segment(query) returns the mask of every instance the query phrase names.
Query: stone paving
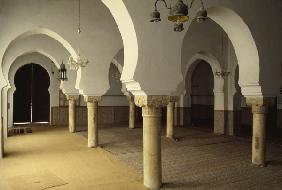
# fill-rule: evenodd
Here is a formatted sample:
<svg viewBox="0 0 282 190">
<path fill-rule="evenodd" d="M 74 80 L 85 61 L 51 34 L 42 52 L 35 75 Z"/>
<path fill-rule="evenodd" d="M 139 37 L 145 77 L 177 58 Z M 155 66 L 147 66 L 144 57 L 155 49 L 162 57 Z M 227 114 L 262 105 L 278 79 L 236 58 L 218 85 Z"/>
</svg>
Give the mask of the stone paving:
<svg viewBox="0 0 282 190">
<path fill-rule="evenodd" d="M 243 190 L 247 189 L 262 190 L 273 189 L 282 190 L 282 145 L 271 143 L 267 143 L 267 167 L 263 168 L 251 165 L 251 139 L 236 137 L 231 137 L 213 134 L 206 131 L 193 128 L 184 128 L 176 127 L 175 134 L 181 140 L 177 142 L 169 140 L 165 138 L 165 128 L 163 128 L 162 135 L 162 157 L 164 190 L 212 189 L 226 190 L 237 189 Z M 128 129 L 126 125 L 116 125 L 112 126 L 104 126 L 99 129 L 99 138 L 101 146 L 107 151 L 113 154 L 117 159 L 125 162 L 139 172 L 142 172 L 142 129 L 140 126 L 132 130 Z M 87 136 L 86 132 L 81 132 L 82 135 Z"/>
</svg>

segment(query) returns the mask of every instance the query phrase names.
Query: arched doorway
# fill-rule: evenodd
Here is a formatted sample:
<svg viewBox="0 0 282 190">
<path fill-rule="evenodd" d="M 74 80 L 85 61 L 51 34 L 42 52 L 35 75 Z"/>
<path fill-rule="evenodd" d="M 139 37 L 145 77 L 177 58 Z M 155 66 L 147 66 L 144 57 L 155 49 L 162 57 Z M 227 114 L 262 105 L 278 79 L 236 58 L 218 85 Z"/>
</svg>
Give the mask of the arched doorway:
<svg viewBox="0 0 282 190">
<path fill-rule="evenodd" d="M 19 69 L 16 73 L 14 78 L 16 90 L 14 94 L 13 115 L 14 124 L 37 123 L 49 123 L 50 101 L 50 97 L 48 89 L 50 84 L 50 79 L 47 71 L 41 66 L 37 64 L 31 64 L 25 65 Z"/>
<path fill-rule="evenodd" d="M 214 78 L 213 74 L 212 69 L 208 63 L 202 60 L 196 65 L 192 75 L 191 86 L 191 121 L 193 126 L 206 128 L 212 131 L 213 130 L 214 116 L 214 97 L 213 93 L 214 85 Z"/>
</svg>

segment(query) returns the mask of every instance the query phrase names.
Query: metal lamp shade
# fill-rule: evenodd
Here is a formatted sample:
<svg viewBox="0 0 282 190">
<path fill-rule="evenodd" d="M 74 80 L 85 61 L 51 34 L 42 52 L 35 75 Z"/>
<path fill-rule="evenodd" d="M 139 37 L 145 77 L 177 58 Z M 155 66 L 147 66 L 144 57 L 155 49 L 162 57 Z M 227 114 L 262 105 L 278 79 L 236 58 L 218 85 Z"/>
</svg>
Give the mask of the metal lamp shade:
<svg viewBox="0 0 282 190">
<path fill-rule="evenodd" d="M 180 23 L 187 22 L 189 20 L 188 11 L 188 6 L 185 4 L 184 4 L 182 0 L 178 0 L 176 4 L 172 7 L 170 12 L 170 16 L 168 16 L 168 20 L 174 22 L 182 22 Z"/>
<path fill-rule="evenodd" d="M 155 10 L 150 14 L 151 20 L 150 18 L 150 22 L 160 22 L 161 20 L 160 16 L 160 12 L 156 10 Z"/>
<path fill-rule="evenodd" d="M 203 9 L 201 9 L 196 15 L 196 19 L 197 23 L 202 23 L 208 19 L 207 14 L 207 10 Z"/>
</svg>

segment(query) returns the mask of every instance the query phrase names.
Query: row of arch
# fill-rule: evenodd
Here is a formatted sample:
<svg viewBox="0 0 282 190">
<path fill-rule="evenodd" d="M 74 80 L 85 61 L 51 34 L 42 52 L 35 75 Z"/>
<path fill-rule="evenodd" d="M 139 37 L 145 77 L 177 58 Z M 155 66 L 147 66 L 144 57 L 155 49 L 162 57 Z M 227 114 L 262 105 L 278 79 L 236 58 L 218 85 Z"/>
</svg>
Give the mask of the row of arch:
<svg viewBox="0 0 282 190">
<path fill-rule="evenodd" d="M 180 83 L 176 91 L 159 89 L 144 91 L 142 82 L 147 79 L 138 80 L 140 76 L 139 74 L 137 78 L 136 70 L 142 56 L 146 57 L 142 49 L 142 44 L 145 39 L 142 42 L 138 31 L 132 15 L 123 1 L 115 1 L 103 0 L 102 2 L 108 7 L 116 22 L 120 31 L 123 42 L 124 56 L 123 64 L 119 63 L 114 57 L 112 61 L 118 68 L 121 73 L 121 80 L 123 84 L 123 92 L 129 91 L 133 94 L 149 94 L 153 92 L 159 93 L 159 90 L 167 95 L 179 95 L 191 92 L 192 90 L 191 84 L 185 84 L 185 80 Z M 208 12 L 209 18 L 221 26 L 228 36 L 234 47 L 239 67 L 240 74 L 239 81 L 243 95 L 257 95 L 261 95 L 261 88 L 259 84 L 259 59 L 257 47 L 250 31 L 248 27 L 239 15 L 230 9 L 222 7 L 209 7 Z M 50 55 L 46 48 L 39 48 L 35 50 L 28 49 L 17 52 L 20 54 L 7 60 L 6 56 L 9 52 L 10 48 L 20 40 L 33 36 L 42 35 L 55 41 L 61 45 L 71 57 L 77 58 L 78 54 L 71 44 L 56 32 L 46 28 L 37 28 L 22 33 L 9 42 L 6 49 L 3 53 L 1 69 L 4 77 L 1 81 L 2 88 L 5 87 L 4 94 L 11 86 L 9 83 L 9 77 L 4 73 L 8 73 L 12 63 L 22 56 L 35 52 L 43 55 L 49 58 L 58 68 L 59 66 L 58 56 Z M 203 60 L 211 64 L 212 72 L 214 73 L 223 71 L 219 62 L 215 56 L 208 52 L 199 52 L 191 58 L 187 64 L 182 75 L 184 79 L 188 76 L 190 81 L 198 60 Z M 93 94 L 87 94 L 87 90 L 82 88 L 81 82 L 83 77 L 81 68 L 76 72 L 70 70 L 69 82 L 62 82 L 61 87 L 65 94 L 69 94 L 96 95 L 94 91 Z M 224 94 L 224 80 L 214 75 L 214 93 Z M 219 102 L 216 109 L 224 110 L 224 102 Z M 157 77 L 159 81 L 153 82 L 156 84 L 162 81 L 162 77 Z M 252 69 L 253 73 L 249 75 L 247 67 Z M 235 77 L 235 67 L 233 67 L 231 73 Z M 2 105 L 2 112 L 6 112 L 5 105 Z M 251 87 L 252 91 L 248 94 L 248 88 Z M 2 95 L 2 100 L 8 99 L 5 97 Z M 91 80 L 91 77 L 87 76 L 88 77 L 87 81 Z M 221 101 L 220 98 L 214 101 Z M 183 41 L 183 35 L 180 41 Z M 92 69 L 90 65 L 88 69 Z M 144 67 L 139 70 L 142 71 Z M 103 95 L 98 93 L 97 95 Z M 124 22 L 126 20 L 129 22 Z M 186 91 L 186 86 L 188 87 Z"/>
<path fill-rule="evenodd" d="M 214 8 L 209 8 L 208 13 L 209 17 L 221 26 L 225 30 L 235 49 L 240 71 L 240 86 L 245 86 L 243 84 L 257 86 L 260 90 L 259 81 L 259 61 L 258 52 L 254 40 L 248 27 L 240 17 L 233 11 L 229 9 L 221 7 Z M 134 80 L 134 74 L 139 57 L 140 57 L 138 47 L 138 38 L 131 18 L 125 5 L 121 1 L 115 2 L 104 0 L 105 5 L 109 8 L 112 14 L 115 19 L 120 30 L 124 45 L 124 64 L 121 79 L 126 85 L 129 82 L 131 84 L 126 86 L 129 92 L 131 87 Z M 69 53 L 72 57 L 76 58 L 78 55 L 72 46 L 65 39 L 55 32 L 45 28 L 39 28 L 22 33 L 19 35 L 10 42 L 2 58 L 2 66 L 9 63 L 5 63 L 5 55 L 11 45 L 15 43 L 19 40 L 34 35 L 45 35 L 59 42 Z M 76 88 L 81 88 L 80 81 L 82 78 L 80 69 L 76 77 Z M 201 51 L 199 55 L 208 58 L 212 62 L 216 61 L 213 56 L 207 55 Z M 49 57 L 56 65 L 58 68 L 58 62 L 51 55 L 39 50 L 43 54 Z M 249 69 L 251 67 L 253 71 L 251 75 L 246 71 L 246 64 Z M 214 71 L 219 70 L 217 62 L 212 70 Z M 125 19 L 132 22 L 123 24 Z M 77 89 L 82 93 L 85 89 Z M 7 81 L 7 78 L 6 78 L 0 81 Z M 2 84 L 2 87 L 6 86 L 8 84 Z M 1 70 L 4 74 L 7 71 Z M 133 94 L 136 89 L 132 89 Z"/>
</svg>

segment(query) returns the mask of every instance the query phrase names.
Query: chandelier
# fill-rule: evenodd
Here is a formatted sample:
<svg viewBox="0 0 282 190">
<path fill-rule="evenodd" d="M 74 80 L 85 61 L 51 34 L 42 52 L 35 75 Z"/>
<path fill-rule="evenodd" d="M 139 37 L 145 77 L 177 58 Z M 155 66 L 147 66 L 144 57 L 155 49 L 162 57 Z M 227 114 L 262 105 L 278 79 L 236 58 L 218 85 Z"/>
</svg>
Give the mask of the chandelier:
<svg viewBox="0 0 282 190">
<path fill-rule="evenodd" d="M 186 1 L 186 5 L 183 1 L 184 0 L 177 0 L 177 1 L 172 7 L 171 5 L 174 0 L 170 0 L 170 5 L 167 4 L 166 0 L 156 0 L 155 3 L 155 7 L 154 11 L 150 14 L 151 20 L 150 18 L 150 22 L 160 22 L 161 20 L 160 13 L 157 8 L 158 1 L 159 2 L 163 2 L 166 8 L 170 10 L 170 12 L 168 16 L 168 20 L 172 22 L 174 22 L 174 31 L 176 32 L 180 32 L 184 30 L 184 26 L 183 23 L 187 22 L 189 19 L 188 10 L 193 7 L 192 6 L 195 0 L 192 0 L 192 1 L 189 7 L 188 4 L 188 0 Z M 200 10 L 197 14 L 196 16 L 196 20 L 199 24 L 200 23 L 204 22 L 207 18 L 207 12 L 205 8 L 202 0 L 200 0 L 202 6 Z"/>
<path fill-rule="evenodd" d="M 81 67 L 84 67 L 90 62 L 86 59 L 82 59 L 80 56 L 80 54 L 77 58 L 73 58 L 71 55 L 69 58 L 68 63 L 70 67 L 71 70 L 78 70 L 80 66 Z"/>
<path fill-rule="evenodd" d="M 84 67 L 89 63 L 88 59 L 83 59 L 80 55 L 79 48 L 78 46 L 78 56 L 75 58 L 71 56 L 69 58 L 68 63 L 70 67 L 71 70 L 77 70 L 81 67 Z M 78 38 L 79 41 L 80 39 L 80 35 L 82 31 L 81 28 L 81 7 L 80 9 L 81 5 L 81 1 L 79 0 L 78 1 L 78 31 L 77 29 L 78 35 L 79 40 Z M 79 46 L 79 44 L 77 45 Z"/>
</svg>

